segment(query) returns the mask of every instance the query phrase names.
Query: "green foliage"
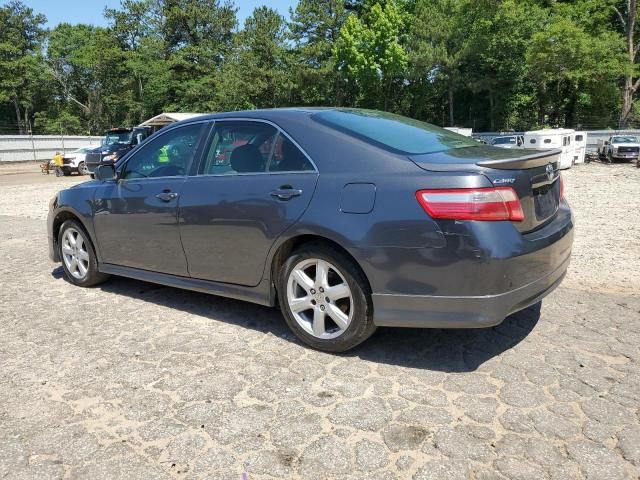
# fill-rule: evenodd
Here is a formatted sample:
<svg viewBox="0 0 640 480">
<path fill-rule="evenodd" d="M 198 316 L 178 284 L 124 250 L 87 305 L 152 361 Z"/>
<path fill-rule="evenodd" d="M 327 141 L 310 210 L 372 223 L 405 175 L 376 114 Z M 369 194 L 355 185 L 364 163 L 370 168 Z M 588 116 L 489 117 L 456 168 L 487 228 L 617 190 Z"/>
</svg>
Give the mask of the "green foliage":
<svg viewBox="0 0 640 480">
<path fill-rule="evenodd" d="M 379 108 L 437 123 L 472 127 L 477 130 L 527 129 L 544 126 L 614 127 L 635 110 L 634 93 L 640 86 L 637 53 L 636 31 L 638 22 L 631 23 L 626 1 L 612 0 L 301 0 L 291 9 L 289 22 L 270 7 L 257 7 L 240 27 L 232 0 L 121 0 L 121 7 L 104 11 L 109 27 L 61 24 L 47 32 L 43 27 L 46 18 L 16 0 L 0 8 L 0 128 L 3 132 L 70 133 L 99 133 L 107 127 L 134 124 L 163 111 L 215 111 L 296 105 L 334 105 Z"/>
<path fill-rule="evenodd" d="M 341 30 L 333 51 L 338 63 L 338 67 L 354 85 L 357 93 L 355 100 L 358 105 L 387 109 L 394 94 L 393 86 L 403 75 L 408 64 L 408 54 L 403 43 L 403 33 L 405 29 L 405 17 L 395 2 L 391 1 L 383 4 L 376 3 L 366 9 L 361 19 L 353 14 L 349 16 Z"/>
</svg>

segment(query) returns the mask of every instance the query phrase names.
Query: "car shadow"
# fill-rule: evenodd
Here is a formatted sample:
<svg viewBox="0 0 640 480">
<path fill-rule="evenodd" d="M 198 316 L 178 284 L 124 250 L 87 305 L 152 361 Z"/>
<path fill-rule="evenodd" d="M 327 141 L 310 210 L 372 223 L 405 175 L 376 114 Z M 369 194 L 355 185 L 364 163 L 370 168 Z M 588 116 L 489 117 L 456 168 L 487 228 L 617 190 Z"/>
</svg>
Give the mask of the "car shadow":
<svg viewBox="0 0 640 480">
<path fill-rule="evenodd" d="M 510 316 L 498 326 L 480 329 L 439 329 L 379 328 L 373 336 L 354 350 L 340 355 L 346 358 L 355 357 L 378 363 L 413 368 L 449 372 L 467 372 L 474 371 L 485 362 L 518 344 L 534 329 L 540 317 L 541 306 L 540 302 L 531 307 Z M 272 308 L 212 295 L 164 286 L 122 277 L 114 277 L 97 287 L 103 291 L 170 308 L 274 335 L 297 344 L 302 344 L 290 331 L 277 308 Z M 65 279 L 62 267 L 52 270 L 52 276 L 57 279 Z"/>
</svg>

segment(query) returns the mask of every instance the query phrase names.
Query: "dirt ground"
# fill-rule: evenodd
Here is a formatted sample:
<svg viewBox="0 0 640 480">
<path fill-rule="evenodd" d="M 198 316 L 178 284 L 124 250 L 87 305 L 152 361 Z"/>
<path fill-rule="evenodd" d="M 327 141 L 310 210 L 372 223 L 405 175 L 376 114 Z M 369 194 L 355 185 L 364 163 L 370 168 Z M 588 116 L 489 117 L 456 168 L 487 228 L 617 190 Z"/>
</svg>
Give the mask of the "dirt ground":
<svg viewBox="0 0 640 480">
<path fill-rule="evenodd" d="M 381 329 L 366 344 L 347 355 L 330 355 L 306 349 L 290 334 L 277 310 L 116 277 L 95 289 L 77 289 L 64 280 L 61 268 L 47 259 L 45 220 L 48 202 L 56 191 L 87 178 L 42 176 L 35 165 L 0 165 L 0 478 L 245 479 L 301 478 L 370 479 L 638 479 L 640 470 L 640 170 L 630 165 L 591 163 L 565 171 L 566 193 L 578 222 L 572 263 L 565 281 L 542 305 L 512 316 L 495 328 L 474 331 Z"/>
</svg>

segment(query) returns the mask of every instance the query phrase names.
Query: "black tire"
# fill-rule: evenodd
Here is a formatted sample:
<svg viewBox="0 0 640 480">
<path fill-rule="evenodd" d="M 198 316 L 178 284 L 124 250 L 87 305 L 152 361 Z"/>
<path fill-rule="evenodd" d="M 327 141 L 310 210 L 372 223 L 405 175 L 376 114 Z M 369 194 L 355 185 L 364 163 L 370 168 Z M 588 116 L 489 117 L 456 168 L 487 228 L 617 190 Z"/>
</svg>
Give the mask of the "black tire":
<svg viewBox="0 0 640 480">
<path fill-rule="evenodd" d="M 88 234 L 81 224 L 75 220 L 67 220 L 61 225 L 58 237 L 58 248 L 61 261 L 67 280 L 77 286 L 84 287 L 91 287 L 100 284 L 109 278 L 109 275 L 99 272 L 98 267 L 96 254 Z M 68 229 L 73 229 L 82 237 L 84 246 L 88 257 L 88 262 L 87 271 L 83 278 L 78 278 L 72 274 L 65 261 L 63 249 L 63 240 L 65 233 Z"/>
<path fill-rule="evenodd" d="M 313 242 L 305 245 L 293 251 L 281 268 L 277 276 L 277 288 L 280 308 L 287 324 L 293 332 L 301 341 L 315 349 L 333 353 L 344 352 L 353 348 L 366 340 L 375 332 L 376 328 L 373 322 L 373 308 L 369 286 L 364 274 L 354 262 L 340 250 L 326 244 Z M 287 298 L 287 284 L 289 276 L 296 266 L 302 262 L 310 259 L 320 259 L 328 262 L 337 268 L 350 289 L 352 300 L 350 306 L 353 310 L 352 318 L 347 328 L 337 337 L 330 339 L 323 339 L 313 336 L 302 328 L 296 320 L 289 306 Z"/>
<path fill-rule="evenodd" d="M 85 164 L 84 162 L 80 162 L 78 165 L 77 170 L 79 176 L 83 176 L 85 174 L 84 169 Z"/>
</svg>

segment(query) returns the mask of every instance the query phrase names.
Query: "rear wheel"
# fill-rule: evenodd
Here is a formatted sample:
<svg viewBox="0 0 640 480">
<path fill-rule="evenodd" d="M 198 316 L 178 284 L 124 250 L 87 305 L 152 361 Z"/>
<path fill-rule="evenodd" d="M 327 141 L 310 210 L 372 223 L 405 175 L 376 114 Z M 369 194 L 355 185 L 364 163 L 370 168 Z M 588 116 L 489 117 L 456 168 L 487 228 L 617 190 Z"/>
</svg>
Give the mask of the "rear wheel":
<svg viewBox="0 0 640 480">
<path fill-rule="evenodd" d="M 278 281 L 278 290 L 280 306 L 287 323 L 296 336 L 311 347 L 328 352 L 343 352 L 355 347 L 374 333 L 376 327 L 373 323 L 372 308 L 368 285 L 362 273 L 349 257 L 337 249 L 321 244 L 310 244 L 292 253 L 281 269 Z"/>
<path fill-rule="evenodd" d="M 95 252 L 87 234 L 82 226 L 75 220 L 67 220 L 61 226 L 58 238 L 58 246 L 60 250 L 60 256 L 67 279 L 72 283 L 78 286 L 87 287 L 96 285 L 106 280 L 109 276 L 99 272 Z"/>
<path fill-rule="evenodd" d="M 80 162 L 78 165 L 77 170 L 79 175 L 81 176 L 86 174 L 87 173 L 86 167 L 84 162 Z"/>
</svg>

